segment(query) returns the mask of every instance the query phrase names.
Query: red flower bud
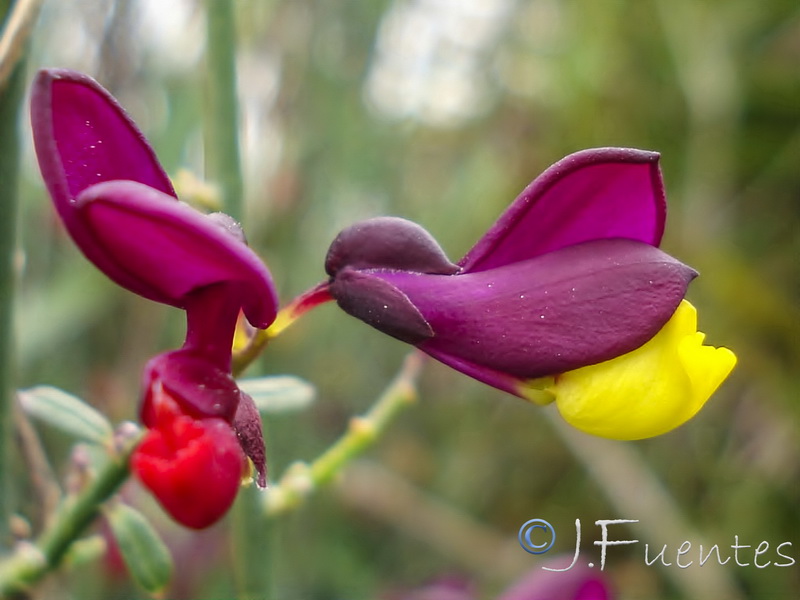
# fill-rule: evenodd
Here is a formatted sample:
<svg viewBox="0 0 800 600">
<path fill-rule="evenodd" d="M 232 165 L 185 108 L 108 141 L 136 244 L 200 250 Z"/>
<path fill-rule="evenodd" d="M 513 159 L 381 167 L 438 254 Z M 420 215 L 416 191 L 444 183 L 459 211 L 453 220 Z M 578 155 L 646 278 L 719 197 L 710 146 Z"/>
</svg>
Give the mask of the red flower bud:
<svg viewBox="0 0 800 600">
<path fill-rule="evenodd" d="M 154 407 L 153 419 L 148 432 L 132 456 L 131 468 L 138 478 L 154 495 L 165 510 L 177 521 L 187 527 L 201 529 L 210 526 L 225 514 L 235 499 L 245 469 L 246 461 L 236 434 L 227 422 L 219 418 L 196 419 L 182 413 L 177 402 L 164 392 Z"/>
</svg>

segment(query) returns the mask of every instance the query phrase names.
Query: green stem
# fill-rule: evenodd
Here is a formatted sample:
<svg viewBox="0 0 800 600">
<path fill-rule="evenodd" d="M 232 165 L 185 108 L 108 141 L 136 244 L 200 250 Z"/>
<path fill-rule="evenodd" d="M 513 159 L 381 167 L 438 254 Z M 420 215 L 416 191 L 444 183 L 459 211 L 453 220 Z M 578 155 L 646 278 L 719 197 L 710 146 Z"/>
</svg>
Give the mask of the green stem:
<svg viewBox="0 0 800 600">
<path fill-rule="evenodd" d="M 14 385 L 13 350 L 13 313 L 15 278 L 16 229 L 17 221 L 19 154 L 19 110 L 24 90 L 24 67 L 21 62 L 15 68 L 4 89 L 0 90 L 0 131 L 4 132 L 0 138 L 0 181 L 3 187 L 0 196 L 0 294 L 0 547 L 6 543 L 8 531 L 7 526 L 13 502 L 9 495 L 13 487 L 9 474 L 12 430 L 12 406 Z"/>
<path fill-rule="evenodd" d="M 49 525 L 34 545 L 21 545 L 9 559 L 0 564 L 0 598 L 21 596 L 33 585 L 59 566 L 70 547 L 94 520 L 98 514 L 100 505 L 111 497 L 125 481 L 129 473 L 128 462 L 130 455 L 138 440 L 137 435 L 128 438 L 123 448 L 108 459 L 95 478 L 78 494 L 65 499 L 58 511 L 52 518 Z"/>
<path fill-rule="evenodd" d="M 231 546 L 233 579 L 237 598 L 245 599 L 260 598 L 271 598 L 275 596 L 272 586 L 273 576 L 272 563 L 272 555 L 274 544 L 273 536 L 274 530 L 266 520 L 261 507 L 262 494 L 257 486 L 253 485 L 240 490 L 231 513 L 231 535 L 234 542 Z"/>
<path fill-rule="evenodd" d="M 402 409 L 417 399 L 415 384 L 422 366 L 422 356 L 416 351 L 407 357 L 401 370 L 365 415 L 351 419 L 347 432 L 342 437 L 311 464 L 296 463 L 289 467 L 278 483 L 272 486 L 265 498 L 265 509 L 268 516 L 274 517 L 294 509 L 315 489 L 330 482 L 342 469 L 348 463 L 359 455 L 379 437 Z"/>
<path fill-rule="evenodd" d="M 220 186 L 224 211 L 240 222 L 243 217 L 243 190 L 238 133 L 238 115 L 236 69 L 235 60 L 236 55 L 235 2 L 215 0 L 207 0 L 207 92 L 205 154 L 206 158 L 206 179 L 217 182 Z"/>
</svg>

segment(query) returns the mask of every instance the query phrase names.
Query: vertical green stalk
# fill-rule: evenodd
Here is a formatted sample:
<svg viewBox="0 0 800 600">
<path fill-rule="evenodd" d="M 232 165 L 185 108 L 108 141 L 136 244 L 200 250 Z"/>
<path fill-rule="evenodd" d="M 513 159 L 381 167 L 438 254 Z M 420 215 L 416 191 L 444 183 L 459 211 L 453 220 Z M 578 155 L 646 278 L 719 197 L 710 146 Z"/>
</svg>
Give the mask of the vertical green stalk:
<svg viewBox="0 0 800 600">
<path fill-rule="evenodd" d="M 273 575 L 271 558 L 274 545 L 274 530 L 263 513 L 263 494 L 254 484 L 246 488 L 240 490 L 232 511 L 231 519 L 233 543 L 231 548 L 233 566 L 232 570 L 237 597 L 244 600 L 255 598 L 274 598 L 272 586 Z"/>
<path fill-rule="evenodd" d="M 16 246 L 17 204 L 19 161 L 19 134 L 18 127 L 19 111 L 24 89 L 24 64 L 20 61 L 0 91 L 0 181 L 3 185 L 0 189 L 0 546 L 8 540 L 7 529 L 12 503 L 11 492 L 13 488 L 9 473 L 12 430 L 13 374 L 13 310 L 15 279 L 14 263 Z"/>
<path fill-rule="evenodd" d="M 243 187 L 238 132 L 238 107 L 237 103 L 235 2 L 224 0 L 206 0 L 207 20 L 205 146 L 206 178 L 219 184 L 223 210 L 240 222 L 243 218 Z M 268 534 L 260 508 L 257 491 L 253 488 L 241 491 L 232 511 L 231 552 L 234 564 L 235 584 L 239 598 L 268 597 L 270 584 L 269 558 L 263 556 L 263 548 L 258 537 Z"/>
<path fill-rule="evenodd" d="M 243 217 L 243 190 L 238 133 L 237 85 L 235 64 L 236 54 L 235 2 L 224 0 L 207 0 L 207 74 L 206 83 L 205 156 L 206 178 L 219 184 L 222 198 L 223 210 L 240 222 Z"/>
</svg>

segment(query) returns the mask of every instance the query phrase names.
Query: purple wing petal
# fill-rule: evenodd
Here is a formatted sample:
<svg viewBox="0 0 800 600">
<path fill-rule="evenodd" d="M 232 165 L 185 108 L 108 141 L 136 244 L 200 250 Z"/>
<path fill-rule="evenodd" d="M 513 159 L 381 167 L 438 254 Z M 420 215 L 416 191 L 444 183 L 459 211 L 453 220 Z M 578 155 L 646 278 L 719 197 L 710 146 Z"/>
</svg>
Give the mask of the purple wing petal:
<svg viewBox="0 0 800 600">
<path fill-rule="evenodd" d="M 76 217 L 85 233 L 88 244 L 82 248 L 92 262 L 99 262 L 92 252 L 99 252 L 107 267 L 103 270 L 111 279 L 137 293 L 150 299 L 184 308 L 188 295 L 197 289 L 219 283 L 229 285 L 232 293 L 238 294 L 243 309 L 249 321 L 257 327 L 267 327 L 276 317 L 277 296 L 268 270 L 254 252 L 217 222 L 181 203 L 169 201 L 165 194 L 146 185 L 129 181 L 113 181 L 98 184 L 87 189 L 80 195 L 76 204 Z"/>
<path fill-rule="evenodd" d="M 659 153 L 624 148 L 601 148 L 581 151 L 568 156 L 552 166 L 530 184 L 459 263 L 466 272 L 481 271 L 528 259 L 570 245 L 591 240 L 617 237 L 631 239 L 657 246 L 662 237 L 666 213 L 665 195 L 658 162 Z"/>
<path fill-rule="evenodd" d="M 149 186 L 175 197 L 172 185 L 150 146 L 135 124 L 113 97 L 92 78 L 70 70 L 52 69 L 39 71 L 33 86 L 31 100 L 31 120 L 35 146 L 44 180 L 63 219 L 70 225 L 70 207 L 83 190 L 96 183 L 113 180 L 132 180 Z"/>
<path fill-rule="evenodd" d="M 594 240 L 533 259 L 487 271 L 453 276 L 426 275 L 391 272 L 373 273 L 403 292 L 432 328 L 435 336 L 418 344 L 419 348 L 457 368 L 457 363 L 487 369 L 485 376 L 461 369 L 484 381 L 495 372 L 526 379 L 555 374 L 603 361 L 633 350 L 651 338 L 673 314 L 695 272 L 652 246 L 630 240 Z"/>
</svg>

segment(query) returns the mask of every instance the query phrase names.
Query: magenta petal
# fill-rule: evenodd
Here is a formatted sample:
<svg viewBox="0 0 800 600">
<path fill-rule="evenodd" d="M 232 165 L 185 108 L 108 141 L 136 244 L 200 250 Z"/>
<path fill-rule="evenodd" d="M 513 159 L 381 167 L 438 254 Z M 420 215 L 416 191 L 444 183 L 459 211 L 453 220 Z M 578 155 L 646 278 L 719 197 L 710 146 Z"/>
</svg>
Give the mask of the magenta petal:
<svg viewBox="0 0 800 600">
<path fill-rule="evenodd" d="M 33 86 L 31 100 L 31 118 L 34 141 L 43 178 L 67 227 L 72 231 L 71 205 L 82 191 L 96 183 L 113 180 L 131 180 L 153 187 L 174 198 L 175 194 L 170 181 L 145 138 L 118 102 L 92 78 L 70 70 L 52 69 L 39 71 Z"/>
<path fill-rule="evenodd" d="M 596 570 L 582 564 L 570 565 L 570 560 L 565 557 L 559 557 L 548 561 L 544 565 L 549 569 L 560 569 L 560 571 L 548 571 L 539 566 L 524 576 L 499 596 L 498 600 L 610 600 L 611 596 L 608 585 L 601 574 Z"/>
<path fill-rule="evenodd" d="M 574 244 L 595 239 L 626 238 L 657 246 L 662 237 L 666 215 L 666 206 L 662 179 L 658 163 L 660 154 L 640 150 L 617 148 L 600 148 L 581 151 L 568 156 L 550 167 L 524 190 L 498 220 L 459 263 L 466 272 L 481 271 L 524 260 Z"/>
<path fill-rule="evenodd" d="M 500 373 L 524 379 L 556 374 L 609 359 L 631 351 L 649 340 L 673 314 L 695 272 L 654 247 L 630 240 L 594 240 L 526 261 L 486 271 L 450 276 L 425 275 L 383 271 L 372 273 L 401 290 L 433 329 L 434 337 L 417 344 L 419 348 L 457 368 L 460 361 L 474 372 L 464 371 L 482 380 L 494 378 Z M 483 376 L 475 375 L 476 368 L 487 369 Z"/>
<path fill-rule="evenodd" d="M 112 181 L 94 185 L 80 194 L 76 206 L 76 218 L 84 234 L 75 240 L 89 259 L 103 269 L 110 278 L 134 292 L 150 299 L 184 308 L 191 292 L 215 284 L 224 284 L 238 296 L 246 316 L 253 325 L 260 328 L 268 327 L 276 317 L 277 297 L 269 272 L 255 253 L 216 221 L 181 203 L 172 201 L 164 193 L 142 184 L 130 181 Z"/>
<path fill-rule="evenodd" d="M 143 378 L 143 387 L 145 394 L 141 408 L 142 422 L 149 427 L 154 426 L 155 418 L 153 402 L 163 388 L 179 405 L 182 412 L 196 419 L 211 418 L 220 418 L 229 423 L 233 422 L 239 407 L 241 392 L 230 374 L 207 361 L 204 356 L 184 350 L 179 350 L 159 355 L 150 360 L 145 367 Z"/>
</svg>

